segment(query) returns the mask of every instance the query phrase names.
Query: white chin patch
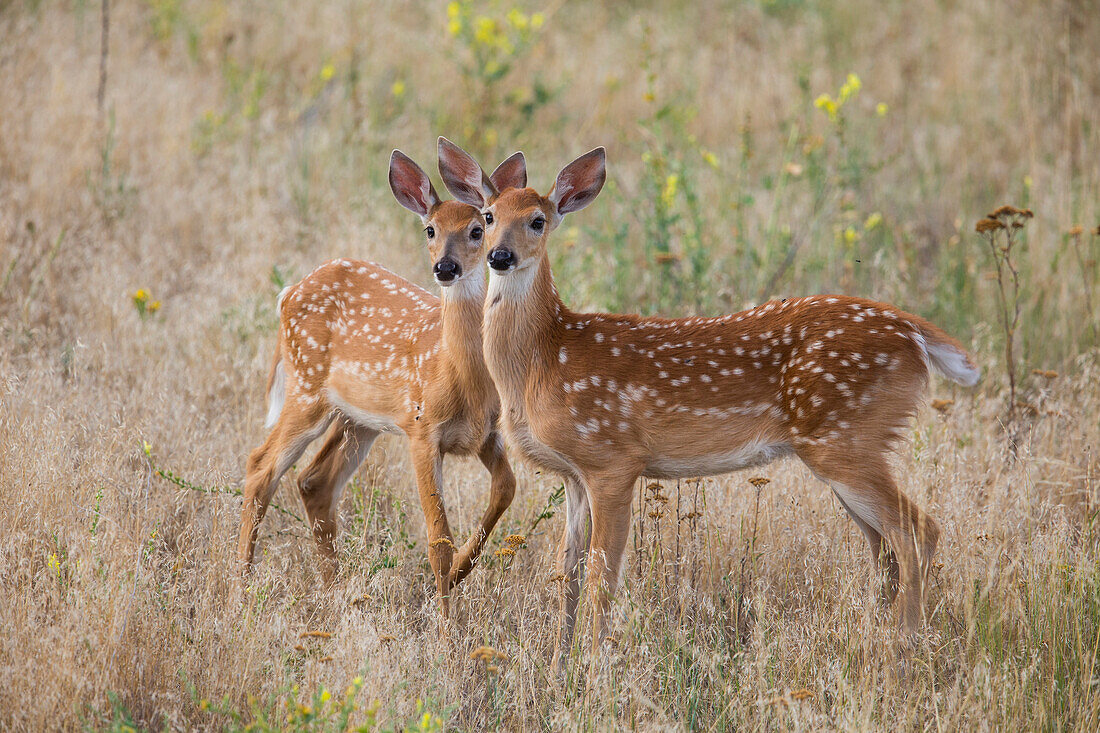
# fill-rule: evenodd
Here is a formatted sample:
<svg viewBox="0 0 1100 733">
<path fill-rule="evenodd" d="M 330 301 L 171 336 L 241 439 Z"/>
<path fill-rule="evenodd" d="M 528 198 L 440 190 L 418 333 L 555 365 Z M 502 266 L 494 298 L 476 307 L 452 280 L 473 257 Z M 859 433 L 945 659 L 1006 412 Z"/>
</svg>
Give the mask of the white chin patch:
<svg viewBox="0 0 1100 733">
<path fill-rule="evenodd" d="M 492 303 L 499 299 L 504 300 L 519 300 L 525 297 L 529 291 L 537 268 L 526 265 L 522 265 L 505 271 L 490 270 L 492 275 L 489 282 L 489 297 Z"/>
<path fill-rule="evenodd" d="M 452 299 L 464 299 L 468 298 L 483 299 L 485 292 L 485 283 L 484 276 L 479 272 L 474 272 L 445 284 L 441 282 L 441 297 Z"/>
</svg>

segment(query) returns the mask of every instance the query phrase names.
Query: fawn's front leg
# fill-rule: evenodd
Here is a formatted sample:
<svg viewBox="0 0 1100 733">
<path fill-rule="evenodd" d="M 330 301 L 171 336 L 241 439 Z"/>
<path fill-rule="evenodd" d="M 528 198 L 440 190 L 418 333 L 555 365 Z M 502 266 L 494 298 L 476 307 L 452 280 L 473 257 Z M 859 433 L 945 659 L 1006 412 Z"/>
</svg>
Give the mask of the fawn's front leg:
<svg viewBox="0 0 1100 733">
<path fill-rule="evenodd" d="M 632 471 L 606 471 L 603 475 L 585 476 L 591 502 L 592 532 L 589 555 L 587 559 L 588 571 L 587 592 L 592 622 L 592 648 L 594 661 L 607 634 L 607 617 L 618 586 L 622 561 L 630 529 L 632 490 L 639 474 Z"/>
<path fill-rule="evenodd" d="M 428 558 L 435 575 L 437 590 L 439 594 L 444 618 L 449 617 L 449 580 L 455 548 L 441 493 L 442 481 L 442 455 L 435 441 L 423 439 L 412 439 L 410 445 L 420 500 L 426 524 L 428 543 Z"/>
<path fill-rule="evenodd" d="M 479 557 L 487 538 L 504 512 L 510 505 L 514 497 L 516 482 L 508 461 L 502 438 L 498 433 L 492 432 L 479 450 L 479 458 L 491 474 L 491 485 L 489 503 L 478 527 L 459 550 L 451 569 L 448 586 L 453 587 L 469 574 Z"/>
<path fill-rule="evenodd" d="M 584 572 L 584 558 L 588 550 L 589 542 L 588 524 L 590 514 L 588 496 L 584 485 L 575 478 L 567 477 L 565 481 L 566 495 L 566 520 L 560 545 L 558 561 L 562 586 L 561 592 L 558 636 L 552 666 L 555 677 L 561 677 L 572 649 L 577 611 Z"/>
</svg>

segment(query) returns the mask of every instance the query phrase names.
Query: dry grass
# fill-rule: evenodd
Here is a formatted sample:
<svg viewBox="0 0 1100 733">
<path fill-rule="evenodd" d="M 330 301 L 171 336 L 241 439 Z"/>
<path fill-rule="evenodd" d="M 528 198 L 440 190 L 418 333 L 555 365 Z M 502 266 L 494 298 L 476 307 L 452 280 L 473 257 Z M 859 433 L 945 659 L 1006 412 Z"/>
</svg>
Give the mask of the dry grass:
<svg viewBox="0 0 1100 733">
<path fill-rule="evenodd" d="M 1095 239 L 1066 239 L 1070 225 L 1097 223 L 1100 19 L 1083 4 L 921 3 L 885 8 L 865 0 L 822 11 L 797 3 L 732 3 L 720 10 L 547 7 L 547 26 L 505 79 L 479 88 L 448 64 L 463 58 L 440 9 L 345 3 L 233 4 L 161 1 L 114 8 L 105 110 L 97 111 L 99 4 L 0 3 L 0 498 L 8 508 L 0 548 L 0 729 L 97 728 L 129 719 L 148 729 L 227 728 L 261 714 L 284 722 L 285 704 L 363 678 L 353 723 L 375 718 L 385 728 L 444 720 L 448 728 L 1097 728 L 1100 597 L 1096 520 L 1100 398 L 1094 327 L 1079 284 L 1095 281 Z M 416 225 L 387 193 L 383 162 L 395 145 L 428 164 L 436 133 L 469 140 L 490 162 L 521 146 L 540 187 L 564 161 L 594 144 L 607 143 L 615 181 L 560 256 L 572 303 L 602 305 L 608 273 L 629 279 L 653 260 L 640 248 L 611 261 L 611 222 L 628 221 L 645 189 L 638 122 L 663 102 L 685 113 L 685 134 L 653 145 L 684 156 L 713 236 L 706 301 L 672 308 L 722 310 L 758 297 L 786 256 L 781 221 L 804 243 L 769 293 L 848 289 L 931 315 L 971 342 L 990 371 L 974 394 L 935 384 L 938 409 L 922 412 L 898 461 L 902 481 L 944 528 L 925 638 L 904 662 L 891 642 L 893 622 L 869 601 L 869 562 L 862 538 L 825 489 L 795 463 L 772 466 L 758 502 L 746 475 L 664 485 L 665 503 L 640 488 L 635 535 L 605 663 L 555 690 L 546 671 L 557 611 L 552 561 L 560 515 L 531 527 L 556 483 L 517 465 L 520 489 L 481 566 L 460 588 L 457 627 L 440 639 L 419 511 L 402 442 L 381 440 L 344 498 L 343 571 L 334 590 L 323 590 L 303 524 L 274 512 L 263 525 L 261 567 L 244 594 L 236 587 L 233 558 L 239 499 L 189 491 L 156 476 L 141 445 L 149 440 L 155 462 L 206 488 L 239 486 L 246 454 L 261 438 L 263 381 L 272 345 L 274 278 L 298 277 L 332 255 L 375 258 L 420 283 L 429 279 Z M 1017 461 L 1006 460 L 993 287 L 973 222 L 1005 199 L 1036 210 L 1024 253 L 1020 441 Z M 778 190 L 768 176 L 783 169 L 790 141 L 831 130 L 811 99 L 835 88 L 850 70 L 864 81 L 851 128 L 875 165 L 856 176 L 834 160 L 818 182 Z M 475 464 L 453 463 L 446 495 L 456 526 L 470 529 L 487 495 L 487 476 Z M 851 268 L 853 253 L 833 253 L 835 231 L 878 211 L 890 236 L 863 253 L 869 275 Z M 539 78 L 556 91 L 519 129 L 479 108 L 475 93 L 515 115 L 505 93 Z M 623 307 L 647 307 L 648 280 L 619 291 Z M 144 287 L 163 307 L 143 319 L 130 297 Z M 490 557 L 510 532 L 529 536 L 514 557 Z M 287 481 L 275 500 L 298 514 L 301 505 Z M 762 243 L 758 269 L 737 240 Z M 672 262 L 691 232 L 678 221 Z M 717 155 L 717 170 L 698 161 L 699 147 Z M 873 122 L 876 101 L 890 104 L 882 123 Z"/>
</svg>

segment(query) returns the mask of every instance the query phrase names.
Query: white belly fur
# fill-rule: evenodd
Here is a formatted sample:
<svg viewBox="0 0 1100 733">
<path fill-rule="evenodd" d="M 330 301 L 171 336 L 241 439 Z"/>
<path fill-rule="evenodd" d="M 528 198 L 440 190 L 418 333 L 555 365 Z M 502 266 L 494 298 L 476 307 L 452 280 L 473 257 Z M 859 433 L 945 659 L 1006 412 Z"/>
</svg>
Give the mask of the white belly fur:
<svg viewBox="0 0 1100 733">
<path fill-rule="evenodd" d="M 735 451 L 685 458 L 655 457 L 648 463 L 642 474 L 648 477 L 669 479 L 693 476 L 707 476 L 727 473 L 743 469 L 765 465 L 776 459 L 793 453 L 791 446 L 786 443 L 769 443 L 755 442 L 743 446 Z"/>
<path fill-rule="evenodd" d="M 404 434 L 403 430 L 389 417 L 371 414 L 346 402 L 339 394 L 329 387 L 326 391 L 326 398 L 331 405 L 357 424 L 382 433 Z"/>
</svg>

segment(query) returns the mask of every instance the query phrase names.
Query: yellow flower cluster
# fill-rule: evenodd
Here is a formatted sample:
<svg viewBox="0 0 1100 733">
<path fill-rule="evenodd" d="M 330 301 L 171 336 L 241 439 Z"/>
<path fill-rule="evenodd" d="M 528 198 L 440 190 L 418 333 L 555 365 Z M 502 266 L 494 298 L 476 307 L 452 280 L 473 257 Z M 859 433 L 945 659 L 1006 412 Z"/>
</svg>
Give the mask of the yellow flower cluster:
<svg viewBox="0 0 1100 733">
<path fill-rule="evenodd" d="M 849 73 L 841 87 L 836 98 L 826 93 L 818 96 L 813 105 L 827 114 L 831 122 L 837 122 L 839 112 L 846 102 L 858 95 L 862 87 L 862 83 L 859 77 L 853 73 Z M 885 114 L 885 105 L 880 105 L 881 109 L 879 111 L 880 116 Z"/>
<path fill-rule="evenodd" d="M 448 33 L 453 36 L 458 36 L 465 27 L 474 27 L 476 41 L 485 45 L 499 45 L 503 42 L 500 37 L 509 27 L 519 31 L 538 30 L 545 24 L 545 14 L 537 12 L 528 16 L 517 8 L 510 9 L 505 17 L 505 23 L 501 24 L 486 16 L 473 16 L 470 0 L 454 0 L 447 5 Z"/>
<path fill-rule="evenodd" d="M 480 58 L 486 74 L 495 75 L 506 69 L 509 58 L 516 54 L 519 46 L 527 43 L 534 32 L 539 30 L 545 23 L 545 15 L 538 12 L 528 15 L 516 8 L 509 10 L 502 19 L 474 13 L 471 0 L 454 0 L 447 5 L 447 32 L 453 37 L 462 37 Z"/>
<path fill-rule="evenodd" d="M 661 195 L 661 201 L 666 210 L 671 209 L 674 203 L 676 195 L 678 190 L 679 178 L 678 174 L 671 174 L 666 177 L 664 186 Z"/>
<path fill-rule="evenodd" d="M 148 291 L 144 289 L 139 289 L 131 295 L 132 301 L 140 316 L 152 315 L 159 311 L 162 303 L 158 300 L 152 300 Z"/>
</svg>

